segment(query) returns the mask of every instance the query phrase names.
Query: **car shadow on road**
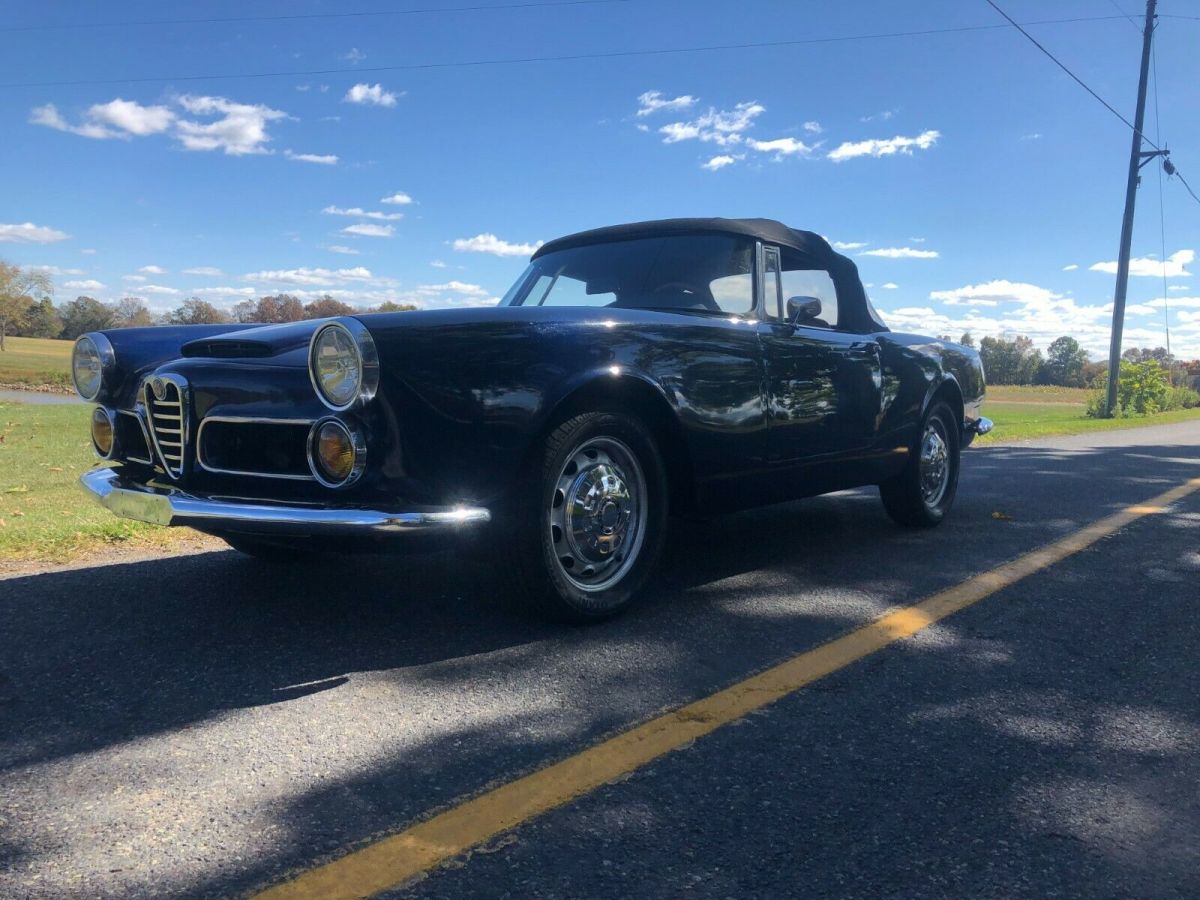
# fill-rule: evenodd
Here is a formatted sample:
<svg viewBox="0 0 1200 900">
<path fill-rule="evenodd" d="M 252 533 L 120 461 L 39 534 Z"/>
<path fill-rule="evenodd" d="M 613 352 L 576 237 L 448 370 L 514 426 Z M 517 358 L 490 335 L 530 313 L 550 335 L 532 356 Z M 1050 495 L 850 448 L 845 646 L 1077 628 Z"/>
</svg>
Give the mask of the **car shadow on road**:
<svg viewBox="0 0 1200 900">
<path fill-rule="evenodd" d="M 182 733 L 235 711 L 333 696 L 370 676 L 430 694 L 423 715 L 445 696 L 448 721 L 433 729 L 422 719 L 402 751 L 380 750 L 367 771 L 303 786 L 259 813 L 277 824 L 287 839 L 253 853 L 261 861 L 223 869 L 221 884 L 193 872 L 178 887 L 219 893 L 268 880 L 278 872 L 398 825 L 502 775 L 534 767 L 666 708 L 694 698 L 869 620 L 890 606 L 912 601 L 1200 473 L 1189 447 L 1158 446 L 1064 451 L 1015 447 L 970 450 L 957 507 L 944 527 L 927 533 L 898 530 L 884 517 L 872 489 L 675 526 L 650 601 L 622 619 L 589 630 L 547 625 L 513 613 L 479 561 L 464 555 L 316 560 L 293 566 L 268 566 L 229 551 L 0 580 L 0 618 L 7 635 L 0 649 L 0 671 L 9 686 L 0 699 L 0 772 L 48 766 L 158 735 Z M 505 705 L 500 720 L 476 714 L 481 694 Z M 417 714 L 403 705 L 386 710 L 393 719 Z M 956 664 L 952 654 L 938 657 L 939 668 Z"/>
</svg>

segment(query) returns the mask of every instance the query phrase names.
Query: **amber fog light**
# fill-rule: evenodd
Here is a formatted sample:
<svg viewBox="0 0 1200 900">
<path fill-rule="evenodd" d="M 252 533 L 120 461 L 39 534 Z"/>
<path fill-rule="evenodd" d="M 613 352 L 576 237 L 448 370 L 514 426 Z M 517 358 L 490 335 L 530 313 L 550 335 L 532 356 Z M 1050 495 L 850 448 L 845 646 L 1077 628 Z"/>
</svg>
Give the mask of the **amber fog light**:
<svg viewBox="0 0 1200 900">
<path fill-rule="evenodd" d="M 108 458 L 112 455 L 114 444 L 114 424 L 108 412 L 103 407 L 96 407 L 93 411 L 91 421 L 91 434 L 95 450 L 101 457 Z"/>
<path fill-rule="evenodd" d="M 365 446 L 360 436 L 338 420 L 328 419 L 314 424 L 309 443 L 309 460 L 314 475 L 321 484 L 332 487 L 344 487 L 358 479 L 365 463 Z"/>
</svg>

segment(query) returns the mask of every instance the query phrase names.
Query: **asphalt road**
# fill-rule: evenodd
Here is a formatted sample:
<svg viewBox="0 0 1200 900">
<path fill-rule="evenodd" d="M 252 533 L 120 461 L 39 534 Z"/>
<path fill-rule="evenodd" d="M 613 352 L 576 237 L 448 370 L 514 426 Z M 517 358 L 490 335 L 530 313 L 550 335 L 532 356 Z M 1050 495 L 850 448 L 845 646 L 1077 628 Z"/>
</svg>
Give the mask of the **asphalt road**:
<svg viewBox="0 0 1200 900">
<path fill-rule="evenodd" d="M 677 527 L 651 600 L 618 621 L 585 630 L 546 625 L 512 614 L 477 563 L 453 558 L 337 560 L 279 569 L 228 551 L 0 579 L 0 897 L 236 895 L 259 889 L 724 686 L 1200 475 L 1200 425 L 1186 424 L 967 451 L 956 509 L 941 529 L 909 533 L 890 524 L 873 491 L 854 492 Z M 1200 491 L 968 609 L 518 829 L 398 890 L 394 896 L 1198 896 L 1200 889 Z"/>
</svg>

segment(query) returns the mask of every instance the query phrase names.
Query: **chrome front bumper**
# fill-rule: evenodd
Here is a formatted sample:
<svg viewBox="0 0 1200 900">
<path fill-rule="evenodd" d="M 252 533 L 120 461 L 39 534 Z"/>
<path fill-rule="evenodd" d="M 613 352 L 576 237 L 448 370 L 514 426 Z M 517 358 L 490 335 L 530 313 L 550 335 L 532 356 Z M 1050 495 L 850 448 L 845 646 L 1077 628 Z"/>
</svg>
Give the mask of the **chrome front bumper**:
<svg viewBox="0 0 1200 900">
<path fill-rule="evenodd" d="M 378 510 L 344 506 L 330 507 L 197 495 L 175 488 L 142 484 L 122 477 L 120 473 L 110 468 L 97 468 L 86 473 L 79 479 L 85 491 L 118 516 L 165 526 L 190 526 L 201 530 L 290 535 L 358 534 L 395 535 L 414 533 L 449 532 L 488 522 L 491 515 L 487 509 L 476 507 L 443 507 L 406 511 Z"/>
</svg>

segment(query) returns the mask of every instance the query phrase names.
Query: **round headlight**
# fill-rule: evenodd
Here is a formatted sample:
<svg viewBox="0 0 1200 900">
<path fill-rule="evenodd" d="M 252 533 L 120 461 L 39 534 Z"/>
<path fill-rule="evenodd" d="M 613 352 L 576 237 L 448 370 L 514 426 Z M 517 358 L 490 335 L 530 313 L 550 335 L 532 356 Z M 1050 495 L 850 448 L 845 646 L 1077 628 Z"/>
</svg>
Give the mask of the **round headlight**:
<svg viewBox="0 0 1200 900">
<path fill-rule="evenodd" d="M 92 411 L 91 434 L 95 450 L 102 457 L 107 459 L 112 455 L 114 447 L 114 423 L 108 412 L 102 407 L 97 407 Z"/>
<path fill-rule="evenodd" d="M 71 366 L 73 382 L 76 390 L 84 400 L 93 401 L 98 397 L 102 389 L 105 374 L 111 367 L 115 359 L 111 344 L 100 334 L 88 334 L 80 337 L 73 346 Z"/>
<path fill-rule="evenodd" d="M 322 484 L 329 487 L 345 487 L 355 482 L 361 474 L 365 465 L 365 443 L 357 430 L 352 430 L 339 420 L 327 419 L 316 423 L 311 430 L 309 440 L 309 463 L 314 476 Z"/>
<path fill-rule="evenodd" d="M 309 362 L 310 376 L 315 389 L 325 404 L 335 410 L 343 411 L 357 404 L 368 402 L 374 395 L 378 382 L 378 362 L 374 344 L 367 329 L 356 320 L 348 319 L 322 326 L 314 335 L 310 345 Z"/>
</svg>

